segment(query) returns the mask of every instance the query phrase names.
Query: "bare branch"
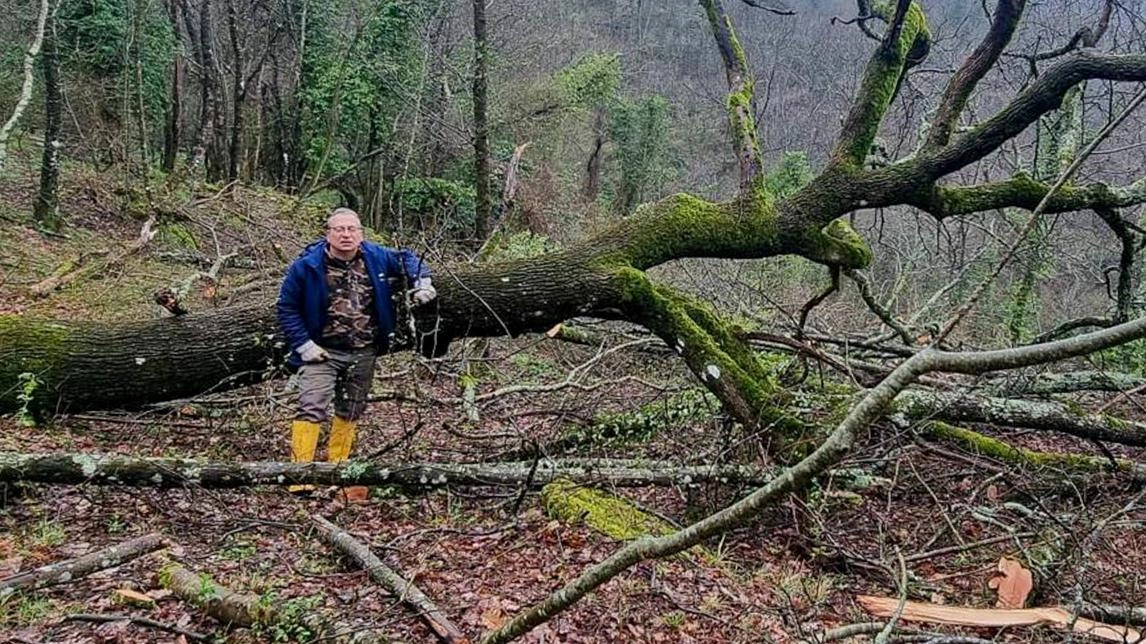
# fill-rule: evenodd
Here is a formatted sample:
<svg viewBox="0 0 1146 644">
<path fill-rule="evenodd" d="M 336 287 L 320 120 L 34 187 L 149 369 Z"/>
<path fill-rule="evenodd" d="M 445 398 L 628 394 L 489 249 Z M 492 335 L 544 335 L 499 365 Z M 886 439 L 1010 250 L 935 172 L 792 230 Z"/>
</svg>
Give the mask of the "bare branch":
<svg viewBox="0 0 1146 644">
<path fill-rule="evenodd" d="M 855 282 L 862 299 L 868 307 L 881 321 L 895 332 L 907 346 L 915 345 L 915 339 L 911 331 L 896 319 L 893 314 L 877 301 L 871 291 L 870 282 L 863 271 L 849 269 L 844 271 L 847 276 Z"/>
<path fill-rule="evenodd" d="M 990 29 L 982 41 L 947 85 L 939 106 L 926 143 L 927 147 L 940 147 L 946 145 L 971 93 L 977 84 L 996 63 L 1002 51 L 1010 41 L 1016 29 L 1025 5 L 1025 0 L 998 0 Z"/>
<path fill-rule="evenodd" d="M 825 441 L 810 455 L 740 501 L 677 532 L 656 538 L 644 538 L 631 542 L 516 617 L 510 622 L 484 639 L 481 644 L 504 644 L 520 636 L 571 606 L 586 594 L 637 563 L 647 559 L 664 557 L 680 552 L 747 520 L 791 493 L 807 486 L 811 480 L 850 452 L 858 432 L 872 423 L 901 391 L 927 373 L 938 371 L 949 371 L 971 374 L 1030 366 L 1090 353 L 1146 336 L 1146 317 L 1110 329 L 1045 345 L 965 354 L 943 352 L 931 349 L 919 353 L 896 368 L 884 381 L 869 391 Z"/>
<path fill-rule="evenodd" d="M 795 11 L 767 6 L 755 0 L 740 0 L 745 4 L 752 7 L 764 10 L 777 15 L 787 16 L 796 15 Z"/>
</svg>

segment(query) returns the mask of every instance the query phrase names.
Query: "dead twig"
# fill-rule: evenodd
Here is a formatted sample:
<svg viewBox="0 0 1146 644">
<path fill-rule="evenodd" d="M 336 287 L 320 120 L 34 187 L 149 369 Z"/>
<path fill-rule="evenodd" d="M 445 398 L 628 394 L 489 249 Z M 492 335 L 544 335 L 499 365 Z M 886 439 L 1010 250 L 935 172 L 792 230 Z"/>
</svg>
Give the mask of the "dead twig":
<svg viewBox="0 0 1146 644">
<path fill-rule="evenodd" d="M 408 606 L 427 624 L 439 639 L 447 644 L 464 644 L 469 642 L 468 638 L 453 624 L 431 600 L 414 585 L 386 565 L 365 546 L 348 533 L 329 521 L 317 515 L 312 515 L 312 522 L 318 529 L 318 534 L 323 541 L 349 557 L 365 570 L 372 580 L 381 584 Z"/>
<path fill-rule="evenodd" d="M 65 616 L 62 621 L 81 621 L 103 623 L 125 621 L 134 624 L 178 634 L 195 641 L 210 642 L 215 640 L 212 636 L 185 629 L 172 624 L 138 616 L 109 614 L 92 614 L 78 613 Z"/>
</svg>

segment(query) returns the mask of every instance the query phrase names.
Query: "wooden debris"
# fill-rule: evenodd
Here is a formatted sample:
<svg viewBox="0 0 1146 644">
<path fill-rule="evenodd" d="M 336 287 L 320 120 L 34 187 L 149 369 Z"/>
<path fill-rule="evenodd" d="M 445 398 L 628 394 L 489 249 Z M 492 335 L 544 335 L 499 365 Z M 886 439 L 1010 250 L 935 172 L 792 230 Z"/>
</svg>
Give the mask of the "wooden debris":
<svg viewBox="0 0 1146 644">
<path fill-rule="evenodd" d="M 113 601 L 120 604 L 136 607 L 145 608 L 153 608 L 155 605 L 155 599 L 148 595 L 128 588 L 118 588 L 113 593 Z"/>
<path fill-rule="evenodd" d="M 182 600 L 198 608 L 212 618 L 226 626 L 237 627 L 249 627 L 259 623 L 270 623 L 274 621 L 275 616 L 273 607 L 259 602 L 258 597 L 249 594 L 237 593 L 217 584 L 205 575 L 197 574 L 180 565 L 172 565 L 160 572 L 160 584 Z"/>
<path fill-rule="evenodd" d="M 989 580 L 988 586 L 997 591 L 998 597 L 996 606 L 1000 608 L 1023 608 L 1027 598 L 1033 587 L 1033 578 L 1031 572 L 1022 566 L 1020 562 L 1003 556 L 998 563 L 996 575 Z"/>
<path fill-rule="evenodd" d="M 116 545 L 69 560 L 46 565 L 36 569 L 22 572 L 0 580 L 0 598 L 19 590 L 34 590 L 79 579 L 97 571 L 118 566 L 141 556 L 160 549 L 166 546 L 165 538 L 156 533 L 151 533 Z"/>
<path fill-rule="evenodd" d="M 176 634 L 185 641 L 189 639 L 195 641 L 210 642 L 214 639 L 209 635 L 181 628 L 175 625 L 147 618 L 128 615 L 106 614 L 88 614 L 78 613 L 65 616 L 62 621 L 82 621 L 102 623 L 123 621 L 138 625 L 171 632 Z"/>
<path fill-rule="evenodd" d="M 142 250 L 159 231 L 154 226 L 156 222 L 156 216 L 152 215 L 143 223 L 138 237 L 130 246 L 99 264 L 91 264 L 76 268 L 75 263 L 69 262 L 50 276 L 29 288 L 33 296 L 42 297 L 80 278 L 91 274 L 102 273 L 115 266 L 121 264 L 124 260 Z"/>
<path fill-rule="evenodd" d="M 367 572 L 371 579 L 381 584 L 413 610 L 430 628 L 441 641 L 450 644 L 468 644 L 469 640 L 465 636 L 422 591 L 386 565 L 363 544 L 334 524 L 319 516 L 315 515 L 311 517 L 321 539 L 353 560 Z"/>
<path fill-rule="evenodd" d="M 977 627 L 1001 627 L 1046 624 L 1112 642 L 1128 643 L 1142 641 L 1142 634 L 1132 628 L 1107 624 L 1075 616 L 1068 610 L 1058 607 L 1048 607 L 1024 609 L 981 609 L 916 602 L 907 602 L 904 606 L 900 620 Z M 896 597 L 857 596 L 857 601 L 866 610 L 876 617 L 889 617 L 894 614 L 899 603 Z"/>
</svg>

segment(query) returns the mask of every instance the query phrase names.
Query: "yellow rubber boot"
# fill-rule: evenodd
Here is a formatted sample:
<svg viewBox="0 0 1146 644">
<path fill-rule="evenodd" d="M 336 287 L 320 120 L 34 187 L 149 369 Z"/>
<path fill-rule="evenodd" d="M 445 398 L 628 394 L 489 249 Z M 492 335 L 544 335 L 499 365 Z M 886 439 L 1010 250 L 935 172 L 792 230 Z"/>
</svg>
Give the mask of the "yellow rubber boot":
<svg viewBox="0 0 1146 644">
<path fill-rule="evenodd" d="M 334 416 L 328 446 L 328 460 L 333 463 L 341 462 L 348 460 L 355 440 L 357 422 Z M 366 501 L 369 493 L 368 488 L 361 486 L 342 487 L 341 495 L 347 503 L 360 503 Z"/>
<path fill-rule="evenodd" d="M 291 462 L 313 462 L 321 428 L 318 423 L 302 420 L 294 420 L 291 427 Z M 314 490 L 314 485 L 292 485 L 287 489 L 292 493 L 308 493 Z"/>
<path fill-rule="evenodd" d="M 335 416 L 333 420 L 328 445 L 328 462 L 336 463 L 348 460 L 356 435 L 357 422 L 348 420 Z"/>
</svg>

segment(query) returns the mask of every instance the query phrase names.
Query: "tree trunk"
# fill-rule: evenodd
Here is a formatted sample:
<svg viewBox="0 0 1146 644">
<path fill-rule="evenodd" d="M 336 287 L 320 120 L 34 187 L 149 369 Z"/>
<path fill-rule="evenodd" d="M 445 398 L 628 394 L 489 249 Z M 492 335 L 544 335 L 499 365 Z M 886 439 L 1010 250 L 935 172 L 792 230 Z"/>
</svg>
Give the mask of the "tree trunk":
<svg viewBox="0 0 1146 644">
<path fill-rule="evenodd" d="M 41 229 L 56 232 L 60 225 L 58 198 L 59 168 L 60 163 L 62 111 L 62 92 L 60 84 L 60 65 L 55 26 L 55 9 L 53 9 L 45 29 L 43 48 L 43 61 L 45 88 L 45 125 L 43 154 L 41 168 L 40 186 L 33 213 L 34 220 Z"/>
<path fill-rule="evenodd" d="M 173 171 L 181 143 L 182 97 L 185 60 L 181 54 L 176 54 L 172 63 L 171 86 L 171 93 L 164 140 L 163 170 L 169 173 Z M 177 25 L 173 17 L 173 25 Z"/>
<path fill-rule="evenodd" d="M 227 7 L 227 18 L 228 30 L 232 47 L 232 92 L 233 118 L 230 130 L 228 153 L 227 178 L 231 181 L 238 180 L 239 176 L 241 157 L 241 146 L 244 122 L 243 115 L 243 106 L 246 94 L 244 72 L 244 49 L 241 44 L 239 30 L 240 16 L 237 4 L 238 0 L 228 0 Z"/>
<path fill-rule="evenodd" d="M 476 198 L 475 207 L 475 238 L 479 246 L 489 233 L 492 208 L 491 181 L 491 165 L 488 135 L 487 102 L 488 44 L 486 33 L 486 0 L 472 0 L 473 10 L 474 50 L 474 65 L 472 85 L 473 100 Z"/>
<path fill-rule="evenodd" d="M 4 168 L 7 157 L 7 142 L 11 132 L 26 108 L 31 99 L 34 85 L 34 62 L 42 47 L 50 7 L 49 0 L 41 0 L 40 11 L 33 40 L 25 55 L 23 71 L 24 76 L 20 94 L 13 112 L 7 121 L 0 128 L 0 171 Z"/>
<path fill-rule="evenodd" d="M 594 111 L 594 141 L 592 150 L 586 166 L 586 179 L 583 193 L 586 200 L 592 202 L 598 198 L 600 190 L 600 174 L 603 158 L 603 148 L 605 141 L 605 131 L 606 109 L 602 106 L 597 106 Z"/>
</svg>

